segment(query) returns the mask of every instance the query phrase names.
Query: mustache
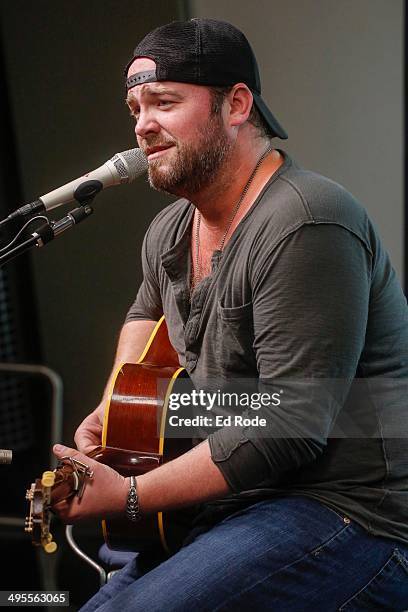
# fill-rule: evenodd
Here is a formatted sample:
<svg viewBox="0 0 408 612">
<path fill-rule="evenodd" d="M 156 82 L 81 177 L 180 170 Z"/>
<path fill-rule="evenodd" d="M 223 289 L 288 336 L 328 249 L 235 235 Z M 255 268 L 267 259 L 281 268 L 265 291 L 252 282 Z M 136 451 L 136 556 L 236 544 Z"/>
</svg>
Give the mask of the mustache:
<svg viewBox="0 0 408 612">
<path fill-rule="evenodd" d="M 156 147 L 160 147 L 177 146 L 177 143 L 174 141 L 162 141 L 158 139 L 153 139 L 149 140 L 146 140 L 142 142 L 141 147 L 145 152 L 148 148 Z"/>
</svg>

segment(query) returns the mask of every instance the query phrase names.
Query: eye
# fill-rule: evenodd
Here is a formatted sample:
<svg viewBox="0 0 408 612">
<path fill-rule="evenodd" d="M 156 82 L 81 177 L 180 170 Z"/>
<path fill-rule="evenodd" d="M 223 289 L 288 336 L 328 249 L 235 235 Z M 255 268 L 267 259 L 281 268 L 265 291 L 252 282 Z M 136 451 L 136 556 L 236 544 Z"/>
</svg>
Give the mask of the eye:
<svg viewBox="0 0 408 612">
<path fill-rule="evenodd" d="M 158 106 L 164 107 L 162 106 L 168 106 L 172 104 L 172 101 L 168 100 L 158 100 Z"/>
<path fill-rule="evenodd" d="M 130 110 L 130 117 L 136 122 L 138 121 L 139 115 L 139 111 L 134 110 Z"/>
</svg>

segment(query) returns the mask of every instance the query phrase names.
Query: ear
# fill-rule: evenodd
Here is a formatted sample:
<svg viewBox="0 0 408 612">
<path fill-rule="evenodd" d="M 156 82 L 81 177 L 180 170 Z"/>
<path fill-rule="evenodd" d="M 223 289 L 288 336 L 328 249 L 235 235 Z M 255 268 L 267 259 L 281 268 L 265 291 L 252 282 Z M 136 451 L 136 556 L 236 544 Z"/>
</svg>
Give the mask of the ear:
<svg viewBox="0 0 408 612">
<path fill-rule="evenodd" d="M 249 88 L 244 83 L 239 83 L 234 85 L 230 92 L 228 93 L 227 98 L 228 103 L 227 110 L 228 115 L 227 120 L 231 128 L 232 127 L 238 127 L 244 123 L 248 119 L 253 103 L 253 97 Z"/>
</svg>

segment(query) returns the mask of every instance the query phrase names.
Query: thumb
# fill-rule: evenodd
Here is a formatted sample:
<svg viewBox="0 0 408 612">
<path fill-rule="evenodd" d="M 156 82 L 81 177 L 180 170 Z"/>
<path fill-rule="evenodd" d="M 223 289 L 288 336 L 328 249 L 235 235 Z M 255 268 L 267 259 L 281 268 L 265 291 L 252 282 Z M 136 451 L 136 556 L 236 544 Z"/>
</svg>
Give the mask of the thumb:
<svg viewBox="0 0 408 612">
<path fill-rule="evenodd" d="M 54 455 L 58 458 L 61 458 L 65 456 L 71 457 L 89 465 L 92 460 L 88 457 L 82 453 L 75 449 L 58 444 L 56 444 L 53 448 Z"/>
</svg>

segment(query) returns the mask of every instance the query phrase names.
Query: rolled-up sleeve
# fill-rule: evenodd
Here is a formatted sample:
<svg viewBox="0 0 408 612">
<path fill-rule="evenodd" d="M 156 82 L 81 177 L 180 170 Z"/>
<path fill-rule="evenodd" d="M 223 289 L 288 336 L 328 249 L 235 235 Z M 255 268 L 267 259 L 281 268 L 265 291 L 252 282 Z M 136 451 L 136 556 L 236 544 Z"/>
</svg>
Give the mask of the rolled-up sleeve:
<svg viewBox="0 0 408 612">
<path fill-rule="evenodd" d="M 282 392 L 280 404 L 263 409 L 267 424 L 266 433 L 261 434 L 257 427 L 222 428 L 209 437 L 212 458 L 221 471 L 233 491 L 238 492 L 265 485 L 276 486 L 285 473 L 312 462 L 323 452 L 334 421 L 346 398 L 364 346 L 369 304 L 372 256 L 364 243 L 353 233 L 340 225 L 329 223 L 318 223 L 303 226 L 285 237 L 275 248 L 259 256 L 251 274 L 253 310 L 254 349 L 259 373 L 259 392 Z"/>
</svg>

